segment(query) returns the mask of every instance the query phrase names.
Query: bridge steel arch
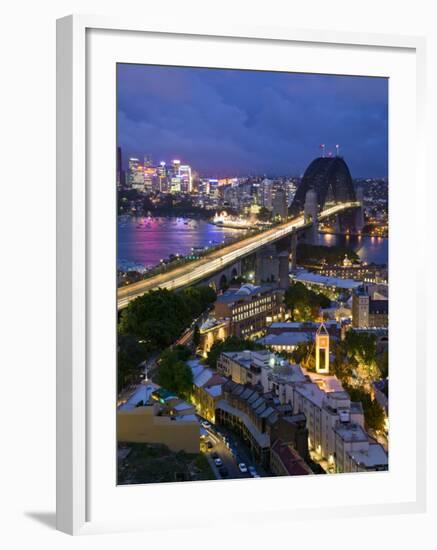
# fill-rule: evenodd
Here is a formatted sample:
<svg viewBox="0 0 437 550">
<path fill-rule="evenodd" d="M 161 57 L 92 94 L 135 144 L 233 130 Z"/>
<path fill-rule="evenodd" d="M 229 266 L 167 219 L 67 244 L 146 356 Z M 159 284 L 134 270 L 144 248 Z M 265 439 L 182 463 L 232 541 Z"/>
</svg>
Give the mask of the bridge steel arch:
<svg viewBox="0 0 437 550">
<path fill-rule="evenodd" d="M 298 215 L 303 211 L 307 192 L 311 189 L 316 192 L 319 212 L 323 209 L 326 203 L 332 200 L 336 203 L 355 201 L 356 199 L 355 189 L 349 169 L 346 163 L 342 157 L 318 157 L 310 163 L 305 172 L 289 210 L 290 215 Z M 344 222 L 351 222 L 354 218 L 342 215 L 340 219 Z"/>
</svg>

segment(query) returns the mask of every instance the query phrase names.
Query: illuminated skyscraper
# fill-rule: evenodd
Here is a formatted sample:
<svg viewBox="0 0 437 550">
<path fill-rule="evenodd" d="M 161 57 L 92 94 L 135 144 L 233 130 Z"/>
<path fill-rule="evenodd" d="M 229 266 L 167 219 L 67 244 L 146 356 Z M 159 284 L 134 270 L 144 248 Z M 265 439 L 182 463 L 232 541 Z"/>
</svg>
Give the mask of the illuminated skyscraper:
<svg viewBox="0 0 437 550">
<path fill-rule="evenodd" d="M 116 179 L 117 187 L 121 187 L 124 183 L 123 179 L 122 160 L 122 156 L 121 147 L 119 146 L 117 147 L 116 166 Z"/>
<path fill-rule="evenodd" d="M 129 186 L 133 189 L 140 191 L 144 191 L 144 177 L 143 166 L 139 163 L 139 159 L 135 158 L 129 158 Z"/>
<path fill-rule="evenodd" d="M 158 190 L 163 193 L 169 192 L 168 191 L 168 180 L 166 164 L 164 161 L 161 161 L 160 164 L 157 169 L 158 186 Z"/>
<path fill-rule="evenodd" d="M 259 187 L 259 193 L 260 205 L 268 210 L 272 210 L 272 199 L 273 183 L 270 179 L 265 178 L 261 183 Z"/>
<path fill-rule="evenodd" d="M 179 172 L 178 174 L 180 178 L 181 186 L 181 191 L 187 193 L 191 193 L 192 191 L 192 178 L 191 167 L 188 165 L 180 165 L 179 168 Z"/>
<path fill-rule="evenodd" d="M 282 220 L 286 220 L 288 213 L 288 209 L 286 193 L 285 189 L 276 189 L 274 198 L 272 199 L 272 203 L 273 213 L 272 211 L 273 218 L 279 218 Z"/>
</svg>

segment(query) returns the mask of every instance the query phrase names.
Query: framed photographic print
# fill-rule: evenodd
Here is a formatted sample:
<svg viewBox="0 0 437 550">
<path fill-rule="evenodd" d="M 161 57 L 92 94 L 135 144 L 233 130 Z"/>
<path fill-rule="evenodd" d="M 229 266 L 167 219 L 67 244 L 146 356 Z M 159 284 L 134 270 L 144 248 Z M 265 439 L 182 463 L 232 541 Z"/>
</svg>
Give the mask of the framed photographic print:
<svg viewBox="0 0 437 550">
<path fill-rule="evenodd" d="M 58 20 L 58 325 L 57 445 L 58 529 L 74 534 L 116 529 L 193 525 L 207 522 L 211 505 L 216 518 L 272 519 L 424 510 L 425 500 L 425 369 L 422 319 L 418 312 L 421 288 L 414 266 L 424 269 L 419 236 L 424 227 L 419 205 L 426 193 L 421 149 L 424 40 L 417 38 L 267 29 L 184 29 L 78 16 Z"/>
</svg>

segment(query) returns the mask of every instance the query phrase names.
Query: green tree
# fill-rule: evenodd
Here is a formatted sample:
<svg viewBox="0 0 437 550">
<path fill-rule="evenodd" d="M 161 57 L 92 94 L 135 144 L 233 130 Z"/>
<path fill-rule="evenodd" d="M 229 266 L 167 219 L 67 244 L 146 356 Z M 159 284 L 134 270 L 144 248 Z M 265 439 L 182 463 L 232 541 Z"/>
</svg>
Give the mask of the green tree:
<svg viewBox="0 0 437 550">
<path fill-rule="evenodd" d="M 388 349 L 377 355 L 376 361 L 380 372 L 381 378 L 388 378 L 389 374 L 389 364 Z"/>
<path fill-rule="evenodd" d="M 196 324 L 193 330 L 193 334 L 192 338 L 195 349 L 196 348 L 199 346 L 200 342 L 200 330 L 198 325 Z"/>
<path fill-rule="evenodd" d="M 130 335 L 119 335 L 117 345 L 117 383 L 118 391 L 120 391 L 126 386 L 136 381 L 140 372 L 138 366 L 148 356 L 148 351 L 147 346 L 138 339 L 138 337 Z"/>
<path fill-rule="evenodd" d="M 376 337 L 374 334 L 349 330 L 346 335 L 345 341 L 347 353 L 351 358 L 355 359 L 358 364 L 362 363 L 363 364 L 370 365 L 376 361 Z"/>
<path fill-rule="evenodd" d="M 159 385 L 168 390 L 174 391 L 177 395 L 188 399 L 192 390 L 193 379 L 191 370 L 185 362 L 181 358 L 180 350 L 168 349 L 161 356 L 156 376 L 156 381 Z"/>
<path fill-rule="evenodd" d="M 307 288 L 302 282 L 295 282 L 286 290 L 284 297 L 284 303 L 290 311 L 291 319 L 294 321 L 315 321 L 319 316 L 320 312 L 320 308 L 328 308 L 331 302 L 328 297 L 321 293 L 315 292 Z"/>
<path fill-rule="evenodd" d="M 353 370 L 354 364 L 351 363 L 347 355 L 347 350 L 346 346 L 345 341 L 339 340 L 331 340 L 331 353 L 333 357 L 332 364 L 331 362 L 332 373 L 337 376 L 344 385 L 350 383 L 350 380 L 353 375 Z"/>
<path fill-rule="evenodd" d="M 363 409 L 366 428 L 378 431 L 382 430 L 384 427 L 385 414 L 384 410 L 375 399 L 372 399 L 371 395 L 362 388 L 347 386 L 345 388 L 350 396 L 352 402 L 361 402 Z"/>
<path fill-rule="evenodd" d="M 267 208 L 263 206 L 257 215 L 258 220 L 263 221 L 270 221 L 271 217 L 271 211 L 267 209 Z"/>
<path fill-rule="evenodd" d="M 315 347 L 313 341 L 303 342 L 297 345 L 291 353 L 291 360 L 295 363 L 300 365 L 305 368 L 309 370 L 315 370 Z"/>
<path fill-rule="evenodd" d="M 179 336 L 184 328 L 190 321 L 190 312 L 182 297 L 176 293 L 163 289 L 159 289 L 141 296 L 129 303 L 128 307 L 122 311 L 119 327 L 120 334 L 135 334 L 145 341 L 150 349 L 155 350 L 164 349 L 173 343 Z"/>
<path fill-rule="evenodd" d="M 213 289 L 207 286 L 193 287 L 181 292 L 177 292 L 161 289 L 149 292 L 133 300 L 122 312 L 119 324 L 119 334 L 124 335 L 134 334 L 144 341 L 150 351 L 158 351 L 172 345 L 186 327 L 208 307 L 215 299 L 216 295 Z"/>
</svg>

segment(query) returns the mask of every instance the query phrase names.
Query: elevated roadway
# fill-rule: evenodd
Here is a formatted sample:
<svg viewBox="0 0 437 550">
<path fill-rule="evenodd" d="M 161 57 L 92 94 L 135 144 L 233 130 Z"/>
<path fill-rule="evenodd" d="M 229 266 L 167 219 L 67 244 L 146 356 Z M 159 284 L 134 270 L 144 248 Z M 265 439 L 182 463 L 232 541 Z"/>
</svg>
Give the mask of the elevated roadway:
<svg viewBox="0 0 437 550">
<path fill-rule="evenodd" d="M 240 259 L 253 253 L 258 249 L 266 245 L 271 244 L 287 236 L 294 230 L 302 229 L 310 225 L 305 223 L 303 214 L 285 223 L 243 240 L 231 244 L 223 248 L 213 251 L 200 259 L 186 264 L 162 274 L 157 275 L 117 289 L 117 306 L 119 310 L 125 308 L 131 301 L 149 291 L 160 288 L 176 289 L 192 285 L 211 276 L 222 269 L 233 264 Z M 319 221 L 352 208 L 360 207 L 360 203 L 351 201 L 326 208 L 319 215 Z"/>
</svg>

